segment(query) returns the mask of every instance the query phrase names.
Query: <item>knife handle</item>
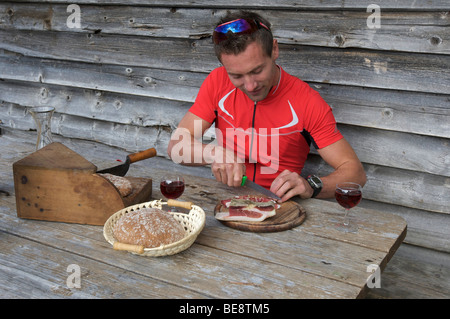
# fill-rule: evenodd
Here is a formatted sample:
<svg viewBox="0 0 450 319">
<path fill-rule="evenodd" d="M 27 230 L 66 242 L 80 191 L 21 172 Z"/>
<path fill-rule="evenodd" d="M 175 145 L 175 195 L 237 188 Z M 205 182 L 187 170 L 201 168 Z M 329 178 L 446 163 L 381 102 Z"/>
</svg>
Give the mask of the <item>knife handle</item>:
<svg viewBox="0 0 450 319">
<path fill-rule="evenodd" d="M 136 153 L 130 154 L 127 156 L 130 160 L 130 163 L 133 163 L 139 161 L 156 156 L 156 152 L 155 148 L 149 148 L 149 149 L 142 151 Z"/>
<path fill-rule="evenodd" d="M 242 181 L 241 186 L 244 186 L 247 179 L 247 176 L 244 175 L 242 178 Z"/>
<path fill-rule="evenodd" d="M 193 204 L 192 202 L 187 202 L 170 199 L 168 199 L 167 204 L 168 206 L 181 207 L 179 208 L 191 209 Z"/>
<path fill-rule="evenodd" d="M 143 254 L 144 252 L 144 246 L 140 245 L 126 244 L 127 243 L 114 242 L 113 247 L 114 250 L 123 250 L 140 254 Z"/>
</svg>

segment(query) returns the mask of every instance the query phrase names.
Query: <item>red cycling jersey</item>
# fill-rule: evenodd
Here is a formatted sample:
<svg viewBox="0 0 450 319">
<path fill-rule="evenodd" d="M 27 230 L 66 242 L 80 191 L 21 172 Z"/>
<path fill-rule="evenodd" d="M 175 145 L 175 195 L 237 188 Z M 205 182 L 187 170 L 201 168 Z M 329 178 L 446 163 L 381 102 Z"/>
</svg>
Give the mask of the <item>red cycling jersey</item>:
<svg viewBox="0 0 450 319">
<path fill-rule="evenodd" d="M 219 145 L 233 150 L 245 163 L 247 176 L 260 185 L 269 188 L 275 177 L 285 169 L 300 174 L 310 150 L 310 144 L 319 149 L 334 143 L 343 137 L 336 127 L 336 122 L 331 109 L 318 93 L 303 81 L 287 73 L 280 66 L 280 77 L 278 85 L 272 88 L 266 98 L 258 102 L 252 101 L 245 93 L 233 86 L 224 67 L 219 67 L 211 72 L 205 80 L 200 89 L 194 104 L 189 111 L 210 123 L 215 122 L 217 140 Z"/>
</svg>

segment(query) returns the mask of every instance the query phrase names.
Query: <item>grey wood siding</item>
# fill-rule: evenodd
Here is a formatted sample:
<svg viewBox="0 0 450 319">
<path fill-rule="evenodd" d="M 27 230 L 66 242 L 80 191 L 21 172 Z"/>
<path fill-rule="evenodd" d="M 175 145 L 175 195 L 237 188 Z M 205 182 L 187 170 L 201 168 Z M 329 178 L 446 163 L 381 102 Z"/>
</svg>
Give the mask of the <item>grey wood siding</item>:
<svg viewBox="0 0 450 319">
<path fill-rule="evenodd" d="M 75 1 L 81 7 L 81 28 L 69 28 L 66 23 L 70 13 L 67 8 L 72 1 L 30 1 L 0 1 L 0 125 L 19 130 L 34 130 L 34 123 L 25 108 L 38 105 L 52 105 L 56 107 L 52 128 L 55 134 L 99 142 L 133 151 L 155 146 L 160 156 L 167 156 L 166 147 L 172 131 L 193 102 L 203 80 L 219 63 L 214 55 L 210 36 L 214 22 L 228 10 L 245 8 L 256 10 L 270 20 L 281 50 L 278 62 L 284 69 L 307 82 L 322 95 L 332 108 L 342 132 L 354 148 L 366 168 L 368 179 L 361 205 L 376 207 L 403 216 L 408 222 L 408 233 L 405 243 L 450 253 L 450 5 L 447 0 L 413 1 L 378 1 L 381 11 L 381 27 L 372 29 L 367 26 L 369 1 L 276 1 L 258 1 L 250 6 L 248 1 L 233 1 L 230 6 L 214 1 L 103 1 Z M 313 172 L 326 175 L 330 170 L 313 149 L 303 174 Z"/>
</svg>

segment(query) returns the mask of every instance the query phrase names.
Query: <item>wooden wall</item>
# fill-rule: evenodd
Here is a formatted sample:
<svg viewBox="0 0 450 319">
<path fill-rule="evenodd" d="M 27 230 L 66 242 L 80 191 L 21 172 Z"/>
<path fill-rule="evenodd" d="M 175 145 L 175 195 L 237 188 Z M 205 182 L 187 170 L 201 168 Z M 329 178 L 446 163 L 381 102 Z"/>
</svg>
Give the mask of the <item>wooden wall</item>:
<svg viewBox="0 0 450 319">
<path fill-rule="evenodd" d="M 450 254 L 450 3 L 446 0 L 414 1 L 376 1 L 381 10 L 380 28 L 368 28 L 367 20 L 372 13 L 366 10 L 373 1 L 341 1 L 285 0 L 277 2 L 262 0 L 250 6 L 273 22 L 274 34 L 280 44 L 279 64 L 286 70 L 311 84 L 332 107 L 340 129 L 353 146 L 366 168 L 368 179 L 361 206 L 380 208 L 402 216 L 409 222 L 406 243 Z M 231 6 L 212 1 L 148 1 L 126 0 L 76 1 L 81 10 L 80 28 L 68 28 L 67 21 L 72 12 L 67 7 L 75 1 L 0 1 L 0 125 L 19 130 L 34 129 L 34 123 L 25 108 L 30 106 L 51 105 L 56 107 L 52 129 L 54 134 L 96 141 L 133 151 L 153 146 L 164 156 L 170 134 L 194 100 L 200 85 L 208 73 L 219 65 L 214 55 L 210 36 L 214 22 L 229 9 L 247 8 L 248 1 L 233 1 Z M 326 174 L 330 170 L 313 151 L 304 173 L 315 172 Z"/>
</svg>

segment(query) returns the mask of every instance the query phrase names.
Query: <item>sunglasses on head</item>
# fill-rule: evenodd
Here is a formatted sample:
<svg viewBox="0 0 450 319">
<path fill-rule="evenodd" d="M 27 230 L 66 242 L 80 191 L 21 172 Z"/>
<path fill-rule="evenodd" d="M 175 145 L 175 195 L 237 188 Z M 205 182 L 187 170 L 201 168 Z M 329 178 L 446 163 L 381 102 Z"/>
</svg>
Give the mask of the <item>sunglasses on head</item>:
<svg viewBox="0 0 450 319">
<path fill-rule="evenodd" d="M 235 35 L 247 34 L 251 34 L 263 27 L 269 31 L 270 31 L 268 27 L 262 23 L 258 21 L 254 20 L 240 19 L 235 20 L 231 21 L 218 25 L 213 33 L 213 43 L 218 44 L 225 40 L 229 39 L 229 32 Z"/>
</svg>

